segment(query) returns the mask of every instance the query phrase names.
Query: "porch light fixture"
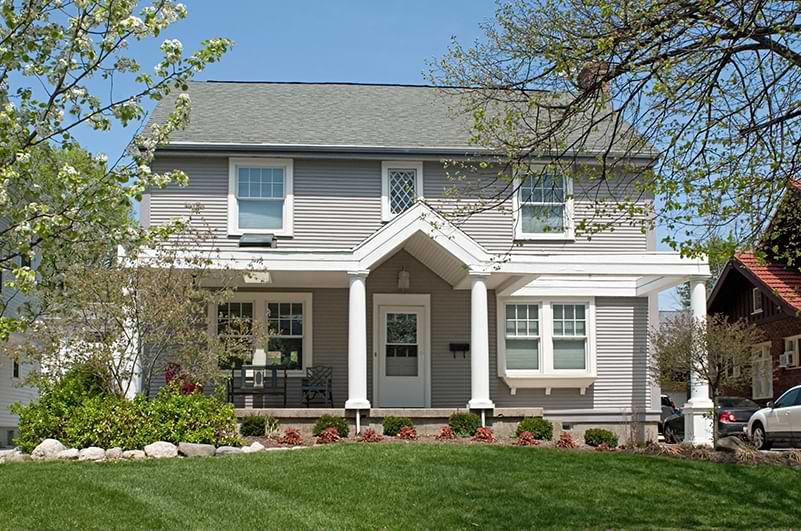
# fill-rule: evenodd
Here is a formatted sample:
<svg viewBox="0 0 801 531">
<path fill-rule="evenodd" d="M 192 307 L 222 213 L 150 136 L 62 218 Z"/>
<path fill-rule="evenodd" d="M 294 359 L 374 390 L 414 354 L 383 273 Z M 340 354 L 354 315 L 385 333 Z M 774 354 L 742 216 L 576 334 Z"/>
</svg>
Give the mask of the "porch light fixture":
<svg viewBox="0 0 801 531">
<path fill-rule="evenodd" d="M 255 272 L 248 272 L 243 275 L 243 281 L 247 284 L 272 284 L 272 279 L 270 271 L 257 271 Z"/>
<path fill-rule="evenodd" d="M 403 267 L 398 274 L 398 289 L 403 290 L 408 290 L 410 287 L 410 273 Z"/>
</svg>

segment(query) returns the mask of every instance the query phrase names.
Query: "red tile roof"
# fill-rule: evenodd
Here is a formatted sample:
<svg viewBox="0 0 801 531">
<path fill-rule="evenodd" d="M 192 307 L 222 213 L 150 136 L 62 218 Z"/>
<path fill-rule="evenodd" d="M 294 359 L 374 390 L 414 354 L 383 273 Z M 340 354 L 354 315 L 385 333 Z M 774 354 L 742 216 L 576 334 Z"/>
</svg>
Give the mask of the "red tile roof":
<svg viewBox="0 0 801 531">
<path fill-rule="evenodd" d="M 778 296 L 795 309 L 801 312 L 801 271 L 789 269 L 781 264 L 769 262 L 761 262 L 751 251 L 745 251 L 737 254 L 735 258 L 755 276 Z"/>
</svg>

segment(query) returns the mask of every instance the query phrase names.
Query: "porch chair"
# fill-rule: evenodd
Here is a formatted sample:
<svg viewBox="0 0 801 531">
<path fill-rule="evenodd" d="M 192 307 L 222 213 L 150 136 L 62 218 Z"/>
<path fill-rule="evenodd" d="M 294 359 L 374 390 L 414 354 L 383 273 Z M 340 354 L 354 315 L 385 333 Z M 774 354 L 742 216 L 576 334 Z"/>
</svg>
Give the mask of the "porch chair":
<svg viewBox="0 0 801 531">
<path fill-rule="evenodd" d="M 306 403 L 306 407 L 310 408 L 310 402 L 320 396 L 327 400 L 331 407 L 334 407 L 332 389 L 332 384 L 333 368 L 328 366 L 317 366 L 306 368 L 306 376 L 302 378 L 301 386 L 304 399 Z"/>
</svg>

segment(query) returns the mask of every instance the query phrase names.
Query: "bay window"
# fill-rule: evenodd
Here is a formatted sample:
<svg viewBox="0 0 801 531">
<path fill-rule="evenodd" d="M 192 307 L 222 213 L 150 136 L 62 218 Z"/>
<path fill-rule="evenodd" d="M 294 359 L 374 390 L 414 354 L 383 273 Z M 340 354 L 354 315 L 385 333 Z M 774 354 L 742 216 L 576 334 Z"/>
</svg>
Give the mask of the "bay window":
<svg viewBox="0 0 801 531">
<path fill-rule="evenodd" d="M 228 232 L 232 235 L 240 235 L 248 233 L 292 236 L 293 183 L 293 161 L 289 159 L 229 159 Z"/>
<path fill-rule="evenodd" d="M 514 181 L 518 192 L 514 195 L 513 208 L 515 215 L 515 239 L 568 239 L 573 237 L 573 220 L 572 179 L 564 175 L 552 173 L 531 175 Z"/>
</svg>

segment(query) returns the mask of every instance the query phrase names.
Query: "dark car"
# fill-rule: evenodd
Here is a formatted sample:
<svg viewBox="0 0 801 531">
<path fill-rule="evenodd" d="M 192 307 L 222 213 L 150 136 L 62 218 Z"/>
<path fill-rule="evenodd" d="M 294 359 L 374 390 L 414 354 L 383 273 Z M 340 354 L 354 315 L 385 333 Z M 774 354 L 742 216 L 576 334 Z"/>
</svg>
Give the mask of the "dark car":
<svg viewBox="0 0 801 531">
<path fill-rule="evenodd" d="M 667 395 L 662 394 L 661 397 L 661 412 L 660 421 L 658 427 L 658 432 L 663 435 L 663 428 L 665 420 L 668 418 L 679 412 L 679 411 L 672 399 Z"/>
<path fill-rule="evenodd" d="M 745 436 L 745 429 L 751 416 L 762 407 L 749 399 L 741 397 L 719 397 L 716 409 L 716 420 L 719 437 L 732 436 Z M 684 438 L 684 415 L 679 412 L 664 420 L 663 434 L 667 443 L 681 443 Z"/>
</svg>

